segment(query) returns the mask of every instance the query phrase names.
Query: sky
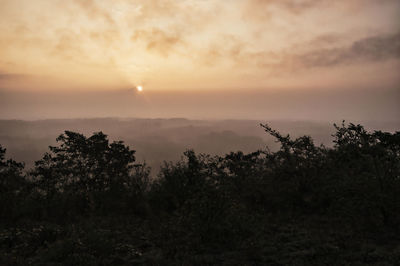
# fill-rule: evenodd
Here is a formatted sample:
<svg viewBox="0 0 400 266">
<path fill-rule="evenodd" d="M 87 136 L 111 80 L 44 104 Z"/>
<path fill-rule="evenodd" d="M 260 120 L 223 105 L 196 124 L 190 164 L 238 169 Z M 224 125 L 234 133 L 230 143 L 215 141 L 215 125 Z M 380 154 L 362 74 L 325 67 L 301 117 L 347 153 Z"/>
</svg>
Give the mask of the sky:
<svg viewBox="0 0 400 266">
<path fill-rule="evenodd" d="M 68 1 L 50 0 L 0 0 L 0 118 L 37 119 L 41 118 L 114 116 L 222 118 L 273 118 L 321 120 L 328 119 L 366 119 L 398 121 L 400 114 L 400 0 L 232 0 L 228 1 L 208 0 L 75 0 Z M 144 87 L 142 93 L 134 89 L 139 85 Z"/>
</svg>

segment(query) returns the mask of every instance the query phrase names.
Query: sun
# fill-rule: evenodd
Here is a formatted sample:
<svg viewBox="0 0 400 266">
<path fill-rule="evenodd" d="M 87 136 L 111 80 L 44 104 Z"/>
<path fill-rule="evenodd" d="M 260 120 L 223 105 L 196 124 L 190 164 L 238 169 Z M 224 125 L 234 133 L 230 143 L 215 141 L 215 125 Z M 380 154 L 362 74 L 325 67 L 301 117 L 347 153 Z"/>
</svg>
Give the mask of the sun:
<svg viewBox="0 0 400 266">
<path fill-rule="evenodd" d="M 138 87 L 137 85 L 137 90 L 140 92 L 144 91 L 143 90 L 143 86 L 139 85 Z"/>
</svg>

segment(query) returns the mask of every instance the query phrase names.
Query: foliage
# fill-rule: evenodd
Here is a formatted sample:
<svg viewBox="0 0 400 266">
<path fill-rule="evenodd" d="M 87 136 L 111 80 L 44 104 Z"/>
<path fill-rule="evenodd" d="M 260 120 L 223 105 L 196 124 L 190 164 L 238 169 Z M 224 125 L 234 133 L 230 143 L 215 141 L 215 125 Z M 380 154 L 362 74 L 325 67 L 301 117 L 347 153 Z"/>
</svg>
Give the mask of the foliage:
<svg viewBox="0 0 400 266">
<path fill-rule="evenodd" d="M 88 138 L 81 134 L 70 131 L 66 131 L 56 139 L 60 146 L 49 146 L 50 152 L 45 154 L 42 159 L 36 162 L 34 170 L 30 173 L 38 193 L 50 209 L 58 209 L 62 206 L 54 206 L 54 201 L 73 211 L 83 212 L 97 208 L 105 210 L 119 208 L 124 204 L 123 197 L 139 197 L 147 188 L 149 171 L 145 165 L 135 165 L 135 151 L 131 150 L 120 141 L 109 142 L 106 135 L 101 132 L 94 134 Z M 118 202 L 112 200 L 119 198 Z"/>
<path fill-rule="evenodd" d="M 25 186 L 25 180 L 22 173 L 23 165 L 22 163 L 19 163 L 11 159 L 6 160 L 5 156 L 6 150 L 0 144 L 0 219 L 2 220 L 11 222 L 17 214 L 16 210 L 20 209 L 19 202 L 24 192 Z"/>
<path fill-rule="evenodd" d="M 267 125 L 261 125 L 266 132 L 276 138 L 281 148 L 274 153 L 267 149 L 247 154 L 240 152 L 232 152 L 223 156 L 210 156 L 187 150 L 180 161 L 165 163 L 156 179 L 150 182 L 148 166 L 135 164 L 135 153 L 121 142 L 109 142 L 106 135 L 100 132 L 88 138 L 78 133 L 67 131 L 58 138 L 59 145 L 52 147 L 26 176 L 22 172 L 22 164 L 4 158 L 5 149 L 0 149 L 0 160 L 2 227 L 0 235 L 0 264 L 75 265 L 143 264 L 148 265 L 350 265 L 370 264 L 392 265 L 400 261 L 400 143 L 400 132 L 391 133 L 378 131 L 368 133 L 361 125 L 335 125 L 334 146 L 330 148 L 315 145 L 309 135 L 293 139 L 274 130 Z"/>
</svg>

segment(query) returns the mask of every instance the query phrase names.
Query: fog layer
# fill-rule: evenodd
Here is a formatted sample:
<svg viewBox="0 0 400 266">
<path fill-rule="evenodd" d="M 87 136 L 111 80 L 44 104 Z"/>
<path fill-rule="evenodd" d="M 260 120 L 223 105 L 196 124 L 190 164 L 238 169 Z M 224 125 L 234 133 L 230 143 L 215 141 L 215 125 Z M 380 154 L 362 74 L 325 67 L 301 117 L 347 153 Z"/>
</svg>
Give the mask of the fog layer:
<svg viewBox="0 0 400 266">
<path fill-rule="evenodd" d="M 204 90 L 188 91 L 144 91 L 139 93 L 134 88 L 104 91 L 71 91 L 67 92 L 51 91 L 0 90 L 0 119 L 29 119 L 103 117 L 132 117 L 163 118 L 180 117 L 200 119 L 268 119 L 310 120 L 323 121 L 358 120 L 399 121 L 400 113 L 400 89 L 396 88 L 389 89 L 385 88 L 344 89 L 297 90 L 293 89 L 277 90 L 253 90 L 249 89 L 217 91 Z"/>
</svg>

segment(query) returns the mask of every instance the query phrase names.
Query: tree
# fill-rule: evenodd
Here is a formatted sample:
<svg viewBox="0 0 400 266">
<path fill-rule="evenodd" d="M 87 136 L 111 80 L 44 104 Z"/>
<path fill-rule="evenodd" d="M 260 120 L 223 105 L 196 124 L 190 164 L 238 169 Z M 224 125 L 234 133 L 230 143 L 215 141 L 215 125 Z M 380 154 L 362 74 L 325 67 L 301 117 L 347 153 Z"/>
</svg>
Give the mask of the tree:
<svg viewBox="0 0 400 266">
<path fill-rule="evenodd" d="M 17 207 L 20 202 L 19 200 L 20 198 L 26 183 L 22 172 L 24 165 L 15 161 L 11 159 L 6 160 L 5 157 L 6 149 L 0 145 L 0 217 L 3 218 L 9 219 L 14 216 L 18 208 Z"/>
<path fill-rule="evenodd" d="M 324 203 L 323 190 L 322 186 L 327 158 L 327 149 L 322 145 L 317 147 L 310 136 L 304 136 L 293 139 L 288 135 L 284 136 L 267 125 L 261 124 L 265 131 L 277 139 L 281 146 L 277 152 L 271 152 L 267 150 L 265 153 L 266 157 L 265 159 L 266 169 L 264 172 L 265 178 L 270 181 L 270 186 L 274 189 L 269 191 L 270 200 L 282 208 L 288 207 L 299 211 L 299 207 L 304 209 L 302 211 L 308 210 Z"/>
<path fill-rule="evenodd" d="M 143 189 L 143 183 L 148 177 L 148 171 L 139 171 L 143 166 L 134 164 L 135 160 L 135 151 L 124 145 L 122 141 L 115 141 L 110 143 L 106 135 L 101 132 L 95 133 L 91 136 L 87 138 L 82 134 L 70 131 L 66 131 L 57 138 L 58 146 L 50 146 L 50 152 L 46 153 L 43 158 L 35 163 L 35 168 L 31 173 L 36 183 L 39 190 L 45 197 L 48 201 L 52 201 L 54 196 L 60 194 L 76 196 L 80 199 L 85 199 L 85 203 L 92 209 L 96 199 L 101 200 L 105 195 L 119 197 L 129 192 L 138 193 L 138 190 Z M 139 177 L 142 180 L 134 180 Z"/>
<path fill-rule="evenodd" d="M 343 121 L 341 127 L 335 124 L 336 132 L 333 136 L 335 145 L 330 155 L 332 162 L 329 173 L 337 185 L 339 193 L 338 198 L 342 207 L 347 209 L 349 215 L 363 215 L 365 219 L 375 226 L 379 226 L 382 222 L 385 226 L 397 227 L 400 231 L 400 217 L 399 213 L 400 209 L 400 132 L 391 133 L 379 131 L 367 132 L 362 125 L 349 124 L 347 127 Z"/>
</svg>

